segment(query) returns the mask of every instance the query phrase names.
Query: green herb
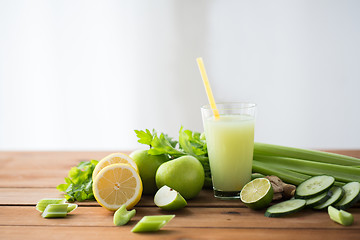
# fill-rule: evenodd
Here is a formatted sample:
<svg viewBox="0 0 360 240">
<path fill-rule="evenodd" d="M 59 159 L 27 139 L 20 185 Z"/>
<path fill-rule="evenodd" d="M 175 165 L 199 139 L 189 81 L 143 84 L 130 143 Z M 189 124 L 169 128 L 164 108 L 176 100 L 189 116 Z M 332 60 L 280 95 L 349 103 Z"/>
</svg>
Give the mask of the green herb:
<svg viewBox="0 0 360 240">
<path fill-rule="evenodd" d="M 64 196 L 68 202 L 80 201 L 91 200 L 95 199 L 93 194 L 92 187 L 93 182 L 92 178 L 92 174 L 95 167 L 98 162 L 97 160 L 92 160 L 90 161 L 80 162 L 77 167 L 72 167 L 69 172 L 67 177 L 65 177 L 65 184 L 61 184 L 57 186 L 58 190 L 65 193 Z"/>
<path fill-rule="evenodd" d="M 152 155 L 159 155 L 163 154 L 168 155 L 169 159 L 174 159 L 185 155 L 189 155 L 193 156 L 198 159 L 203 166 L 205 173 L 205 187 L 212 187 L 211 176 L 207 151 L 206 143 L 205 139 L 201 139 L 201 134 L 198 132 L 194 132 L 189 130 L 185 130 L 181 126 L 179 133 L 179 141 L 174 140 L 166 134 L 162 133 L 158 134 L 154 129 L 151 133 L 147 128 L 145 131 L 141 130 L 135 130 L 139 143 L 145 144 L 150 146 L 148 153 Z"/>
</svg>

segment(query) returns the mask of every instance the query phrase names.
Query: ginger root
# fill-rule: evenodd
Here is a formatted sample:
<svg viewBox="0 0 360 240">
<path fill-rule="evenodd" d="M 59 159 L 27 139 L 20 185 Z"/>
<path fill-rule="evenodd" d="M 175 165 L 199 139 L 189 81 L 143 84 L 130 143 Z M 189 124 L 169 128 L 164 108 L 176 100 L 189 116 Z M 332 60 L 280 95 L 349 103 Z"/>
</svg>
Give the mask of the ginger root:
<svg viewBox="0 0 360 240">
<path fill-rule="evenodd" d="M 265 176 L 270 182 L 272 185 L 272 186 L 274 193 L 273 200 L 279 200 L 284 198 L 285 199 L 289 199 L 294 196 L 296 188 L 296 186 L 291 184 L 284 183 L 279 177 L 275 176 Z"/>
</svg>

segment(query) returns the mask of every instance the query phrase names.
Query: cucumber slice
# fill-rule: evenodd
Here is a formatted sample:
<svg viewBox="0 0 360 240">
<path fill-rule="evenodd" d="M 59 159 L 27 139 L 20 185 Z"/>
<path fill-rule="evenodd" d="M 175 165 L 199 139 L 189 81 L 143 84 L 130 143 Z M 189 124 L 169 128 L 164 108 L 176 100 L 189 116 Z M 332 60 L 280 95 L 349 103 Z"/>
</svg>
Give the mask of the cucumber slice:
<svg viewBox="0 0 360 240">
<path fill-rule="evenodd" d="M 339 209 L 345 210 L 349 208 L 355 204 L 360 198 L 360 183 L 358 182 L 350 182 L 343 186 L 344 191 L 345 189 L 345 194 L 341 200 L 334 206 Z"/>
<path fill-rule="evenodd" d="M 325 202 L 321 204 L 314 206 L 314 209 L 318 210 L 322 210 L 330 206 L 335 204 L 341 200 L 345 193 L 344 189 L 341 187 L 334 186 L 329 190 L 333 193 L 331 197 Z"/>
<path fill-rule="evenodd" d="M 270 207 L 266 210 L 265 215 L 267 217 L 279 217 L 293 213 L 297 212 L 304 208 L 306 204 L 306 200 L 300 199 L 292 199 L 282 202 L 281 202 Z"/>
<path fill-rule="evenodd" d="M 330 199 L 333 194 L 331 190 L 328 191 L 323 193 L 319 195 L 312 198 L 306 200 L 306 207 L 312 207 L 316 206 L 325 202 L 329 199 Z"/>
<path fill-rule="evenodd" d="M 319 175 L 321 176 L 315 176 L 308 179 L 299 184 L 295 192 L 295 198 L 306 199 L 308 199 L 314 197 L 323 193 L 329 190 L 335 182 L 335 178 L 331 176 L 323 175 Z"/>
</svg>

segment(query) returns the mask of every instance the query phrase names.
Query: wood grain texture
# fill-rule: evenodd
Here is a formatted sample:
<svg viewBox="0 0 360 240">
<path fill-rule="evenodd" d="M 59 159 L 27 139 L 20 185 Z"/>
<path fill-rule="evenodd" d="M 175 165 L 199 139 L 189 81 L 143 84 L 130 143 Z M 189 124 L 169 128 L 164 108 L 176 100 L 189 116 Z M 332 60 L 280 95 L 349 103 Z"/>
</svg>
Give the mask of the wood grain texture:
<svg viewBox="0 0 360 240">
<path fill-rule="evenodd" d="M 38 187 L 54 187 L 64 182 L 64 178 L 67 174 L 71 167 L 75 166 L 82 161 L 88 161 L 92 159 L 100 160 L 111 152 L 0 152 L 0 163 L 2 167 L 0 170 L 0 187 L 27 187 L 31 188 Z"/>
<path fill-rule="evenodd" d="M 24 205 L 35 206 L 38 201 L 43 198 L 54 198 L 63 197 L 62 193 L 55 188 L 0 188 L 0 205 Z M 240 200 L 230 200 L 224 201 L 217 199 L 213 197 L 213 191 L 205 189 L 201 191 L 197 197 L 189 201 L 188 202 L 188 207 L 214 207 L 218 206 L 227 207 L 245 207 Z M 144 195 L 141 199 L 137 206 L 144 207 L 155 207 L 153 196 L 148 195 Z M 87 201 L 83 202 L 75 202 L 81 206 L 99 206 L 96 201 Z"/>
<path fill-rule="evenodd" d="M 66 218 L 52 219 L 43 219 L 35 208 L 36 202 L 42 198 L 51 197 L 62 197 L 61 193 L 54 188 L 62 182 L 70 168 L 82 161 L 87 161 L 91 159 L 100 159 L 111 152 L 0 152 L 0 163 L 2 167 L 0 171 L 0 239 L 74 239 L 142 239 L 274 239 L 279 240 L 292 239 L 360 239 L 360 203 L 349 210 L 354 216 L 355 220 L 353 226 L 345 227 L 331 221 L 326 211 L 315 211 L 307 209 L 287 217 L 279 218 L 268 218 L 263 216 L 265 210 L 255 211 L 246 208 L 239 200 L 223 201 L 214 198 L 211 190 L 203 190 L 195 199 L 188 201 L 188 207 L 175 212 L 176 217 L 171 221 L 160 231 L 156 233 L 135 234 L 130 232 L 131 228 L 145 215 L 173 214 L 174 212 L 163 211 L 154 205 L 152 196 L 143 196 L 141 200 L 135 207 L 137 214 L 126 226 L 115 227 L 112 222 L 113 213 L 101 207 L 95 202 L 80 202 L 78 208 Z M 347 151 L 330 151 L 356 157 L 360 157 L 360 150 L 351 150 Z"/>
<path fill-rule="evenodd" d="M 212 208 L 200 208 L 196 207 L 183 209 L 180 211 L 174 212 L 164 211 L 156 207 L 135 207 L 136 211 L 136 216 L 123 228 L 131 228 L 144 216 L 153 215 L 176 214 L 175 218 L 169 222 L 167 226 L 172 227 L 179 227 L 190 228 L 194 227 L 203 228 L 263 228 L 281 229 L 283 228 L 300 229 L 343 229 L 344 227 L 331 221 L 326 211 L 321 212 L 310 210 L 304 210 L 299 213 L 280 218 L 272 218 L 264 217 L 264 210 L 260 211 L 254 211 L 247 208 L 224 208 L 220 207 Z M 113 212 L 107 210 L 101 207 L 97 207 L 81 206 L 65 218 L 49 219 L 45 219 L 41 217 L 39 212 L 33 206 L 0 206 L 0 226 L 69 226 L 67 227 L 76 226 L 113 227 Z M 360 208 L 354 208 L 350 210 L 355 219 L 360 219 Z M 347 227 L 347 229 L 358 229 L 360 232 L 360 222 L 356 221 L 352 226 Z"/>
<path fill-rule="evenodd" d="M 338 229 L 298 229 L 273 229 L 269 228 L 265 229 L 225 228 L 227 229 L 201 228 L 176 228 L 165 226 L 161 231 L 154 233 L 130 233 L 129 228 L 123 227 L 72 227 L 50 226 L 46 227 L 32 226 L 0 226 L 0 239 L 7 239 L 18 240 L 29 239 L 46 240 L 83 239 L 89 240 L 108 239 L 117 239 L 139 240 L 137 239 L 162 240 L 172 239 L 180 240 L 211 239 L 216 240 L 221 239 L 228 240 L 233 239 L 256 240 L 303 240 L 307 239 L 316 240 L 355 240 L 359 239 L 359 230 L 355 229 L 338 230 Z"/>
</svg>

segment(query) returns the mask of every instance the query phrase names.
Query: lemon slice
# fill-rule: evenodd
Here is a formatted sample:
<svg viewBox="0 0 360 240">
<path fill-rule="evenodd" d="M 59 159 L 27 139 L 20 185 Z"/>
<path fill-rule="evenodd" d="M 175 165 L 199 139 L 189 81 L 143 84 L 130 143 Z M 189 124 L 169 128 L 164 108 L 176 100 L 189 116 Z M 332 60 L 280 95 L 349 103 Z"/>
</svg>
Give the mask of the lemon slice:
<svg viewBox="0 0 360 240">
<path fill-rule="evenodd" d="M 127 164 L 131 166 L 138 172 L 138 169 L 136 164 L 132 159 L 132 158 L 125 154 L 121 153 L 114 153 L 105 157 L 101 160 L 99 161 L 94 170 L 92 176 L 92 177 L 94 180 L 96 176 L 103 168 L 112 164 L 119 163 L 123 163 Z"/>
<path fill-rule="evenodd" d="M 128 210 L 138 203 L 141 197 L 143 188 L 141 180 L 139 175 L 137 171 L 131 166 L 127 164 L 121 163 L 112 164 L 103 168 L 96 176 L 93 183 L 93 191 L 95 198 L 100 205 L 109 210 L 115 211 L 123 205 L 125 205 Z"/>
</svg>

